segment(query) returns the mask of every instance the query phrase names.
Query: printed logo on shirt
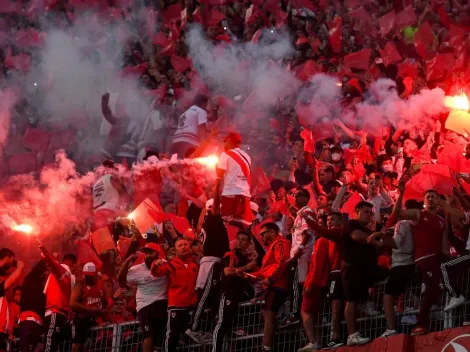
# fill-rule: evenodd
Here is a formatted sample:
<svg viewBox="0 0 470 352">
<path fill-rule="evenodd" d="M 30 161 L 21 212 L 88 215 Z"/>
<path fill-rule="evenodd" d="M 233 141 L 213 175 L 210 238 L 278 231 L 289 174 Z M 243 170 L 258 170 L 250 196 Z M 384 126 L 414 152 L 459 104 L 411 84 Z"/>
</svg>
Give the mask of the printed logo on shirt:
<svg viewBox="0 0 470 352">
<path fill-rule="evenodd" d="M 231 301 L 229 300 L 227 300 L 226 303 L 227 306 L 231 304 Z"/>
<path fill-rule="evenodd" d="M 429 277 L 432 277 L 432 272 L 430 271 L 428 271 L 427 274 Z"/>
<path fill-rule="evenodd" d="M 172 318 L 175 318 L 176 314 L 175 312 L 172 312 L 171 315 Z"/>
<path fill-rule="evenodd" d="M 144 328 L 144 329 L 147 333 L 149 330 L 149 325 L 146 325 Z"/>
<path fill-rule="evenodd" d="M 56 332 L 59 333 L 60 331 L 60 327 L 56 327 Z"/>
</svg>

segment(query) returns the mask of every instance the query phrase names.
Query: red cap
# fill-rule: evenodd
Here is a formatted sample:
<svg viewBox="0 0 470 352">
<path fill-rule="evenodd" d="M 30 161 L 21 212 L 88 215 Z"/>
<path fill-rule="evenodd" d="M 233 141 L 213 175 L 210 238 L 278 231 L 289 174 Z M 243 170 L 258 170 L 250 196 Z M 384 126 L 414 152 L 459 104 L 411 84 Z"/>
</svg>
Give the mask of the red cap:
<svg viewBox="0 0 470 352">
<path fill-rule="evenodd" d="M 142 248 L 142 252 L 146 252 L 148 250 L 159 252 L 161 251 L 161 249 L 159 245 L 155 243 L 150 242 L 146 244 L 144 248 Z"/>
<path fill-rule="evenodd" d="M 240 143 L 242 143 L 242 139 L 240 135 L 236 132 L 230 132 L 226 137 L 224 140 L 225 141 L 229 140 L 233 142 Z"/>
</svg>

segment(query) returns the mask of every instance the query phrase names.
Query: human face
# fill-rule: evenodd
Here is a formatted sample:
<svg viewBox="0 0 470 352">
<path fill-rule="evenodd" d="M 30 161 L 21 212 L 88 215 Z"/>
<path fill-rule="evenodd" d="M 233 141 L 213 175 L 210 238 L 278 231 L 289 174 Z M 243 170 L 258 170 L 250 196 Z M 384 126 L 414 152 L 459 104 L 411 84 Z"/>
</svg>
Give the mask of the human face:
<svg viewBox="0 0 470 352">
<path fill-rule="evenodd" d="M 264 244 L 267 246 L 273 241 L 276 235 L 275 231 L 267 228 L 266 227 L 262 227 L 260 231 L 260 236 L 263 240 Z"/>
<path fill-rule="evenodd" d="M 370 178 L 368 184 L 368 190 L 369 196 L 374 196 L 378 194 L 379 192 L 379 182 L 381 181 L 374 179 L 376 178 Z"/>
<path fill-rule="evenodd" d="M 119 313 L 120 313 L 124 312 L 125 308 L 125 302 L 123 300 L 119 299 L 114 302 L 113 308 L 114 312 Z"/>
<path fill-rule="evenodd" d="M 190 252 L 190 246 L 188 241 L 186 240 L 178 240 L 175 245 L 176 251 L 178 256 L 183 257 L 187 256 Z"/>
<path fill-rule="evenodd" d="M 337 215 L 329 215 L 327 218 L 327 228 L 331 229 L 332 228 L 340 227 L 342 222 L 342 218 Z"/>
<path fill-rule="evenodd" d="M 15 291 L 13 295 L 13 301 L 17 304 L 19 305 L 20 304 L 21 296 L 21 290 L 15 290 Z"/>
<path fill-rule="evenodd" d="M 414 140 L 408 139 L 404 141 L 403 150 L 404 154 L 407 155 L 408 155 L 414 151 L 417 150 L 417 144 L 413 141 Z"/>
<path fill-rule="evenodd" d="M 325 209 L 327 206 L 328 199 L 327 198 L 325 195 L 321 195 L 318 197 L 317 204 L 319 209 Z"/>
<path fill-rule="evenodd" d="M 301 207 L 305 206 L 308 202 L 308 198 L 304 192 L 298 191 L 295 194 L 295 204 L 297 207 Z"/>
<path fill-rule="evenodd" d="M 246 251 L 248 248 L 250 244 L 250 240 L 248 236 L 244 234 L 239 234 L 237 237 L 237 248 L 243 251 Z"/>
<path fill-rule="evenodd" d="M 331 180 L 332 179 L 332 175 L 331 173 L 326 171 L 325 169 L 321 169 L 319 172 L 319 179 L 321 183 L 325 183 Z"/>
<path fill-rule="evenodd" d="M 374 215 L 374 211 L 372 207 L 364 207 L 355 212 L 355 219 L 361 223 L 361 224 L 366 225 L 372 221 L 373 221 Z"/>
<path fill-rule="evenodd" d="M 424 198 L 424 205 L 427 210 L 434 210 L 436 209 L 438 204 L 439 198 L 437 194 L 433 192 L 427 192 Z"/>
<path fill-rule="evenodd" d="M 145 254 L 144 261 L 146 265 L 150 268 L 151 264 L 157 259 L 158 259 L 158 252 L 151 250 L 149 250 L 145 252 Z"/>
<path fill-rule="evenodd" d="M 352 179 L 352 175 L 350 171 L 346 170 L 348 171 L 343 171 L 340 177 L 339 178 L 340 181 L 346 184 L 348 184 L 351 179 Z"/>
</svg>

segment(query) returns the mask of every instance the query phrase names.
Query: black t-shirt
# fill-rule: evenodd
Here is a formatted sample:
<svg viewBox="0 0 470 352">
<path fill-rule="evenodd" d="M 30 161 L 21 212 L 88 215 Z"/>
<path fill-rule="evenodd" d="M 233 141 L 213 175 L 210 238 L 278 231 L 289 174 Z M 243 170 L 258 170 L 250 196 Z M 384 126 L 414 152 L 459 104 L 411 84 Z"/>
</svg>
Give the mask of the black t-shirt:
<svg viewBox="0 0 470 352">
<path fill-rule="evenodd" d="M 4 289 L 5 282 L 1 282 L 3 283 L 0 283 L 0 297 L 4 297 L 5 295 L 5 287 Z"/>
<path fill-rule="evenodd" d="M 229 245 L 229 240 L 227 228 L 226 228 L 222 218 L 220 215 L 213 215 L 210 211 L 203 222 L 201 233 L 202 237 L 203 249 L 203 256 L 210 256 L 217 257 L 222 259 L 226 253 L 230 250 Z"/>
<path fill-rule="evenodd" d="M 227 292 L 243 294 L 243 288 L 247 281 L 241 277 L 237 276 L 227 276 L 223 272 L 221 281 L 222 285 L 221 286 L 223 291 Z M 235 268 L 245 267 L 248 263 L 248 259 L 239 249 L 235 249 L 228 253 L 227 253 L 223 259 L 223 268 L 230 267 L 231 265 Z"/>
<path fill-rule="evenodd" d="M 377 265 L 377 254 L 376 249 L 372 245 L 360 243 L 354 240 L 350 235 L 356 230 L 360 230 L 369 235 L 372 231 L 362 225 L 356 220 L 349 220 L 344 227 L 344 249 L 343 266 L 351 266 L 363 268 L 367 268 Z"/>
</svg>

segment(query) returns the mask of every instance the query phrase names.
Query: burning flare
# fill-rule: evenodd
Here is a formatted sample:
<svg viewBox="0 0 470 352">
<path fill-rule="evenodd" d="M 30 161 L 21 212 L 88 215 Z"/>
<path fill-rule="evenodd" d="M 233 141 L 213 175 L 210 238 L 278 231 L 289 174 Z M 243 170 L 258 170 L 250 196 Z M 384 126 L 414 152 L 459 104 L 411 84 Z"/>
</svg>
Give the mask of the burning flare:
<svg viewBox="0 0 470 352">
<path fill-rule="evenodd" d="M 219 158 L 215 155 L 210 155 L 210 156 L 198 158 L 196 159 L 198 163 L 199 163 L 208 167 L 209 168 L 214 169 L 217 164 L 219 160 Z"/>
<path fill-rule="evenodd" d="M 31 225 L 25 224 L 19 224 L 21 225 L 16 225 L 12 227 L 13 230 L 18 232 L 22 232 L 26 234 L 31 234 L 33 230 L 33 228 Z"/>
<path fill-rule="evenodd" d="M 446 96 L 444 101 L 444 105 L 449 108 L 455 110 L 459 110 L 468 111 L 470 107 L 469 101 L 466 95 L 467 94 L 462 93 L 461 95 L 453 96 Z"/>
</svg>

